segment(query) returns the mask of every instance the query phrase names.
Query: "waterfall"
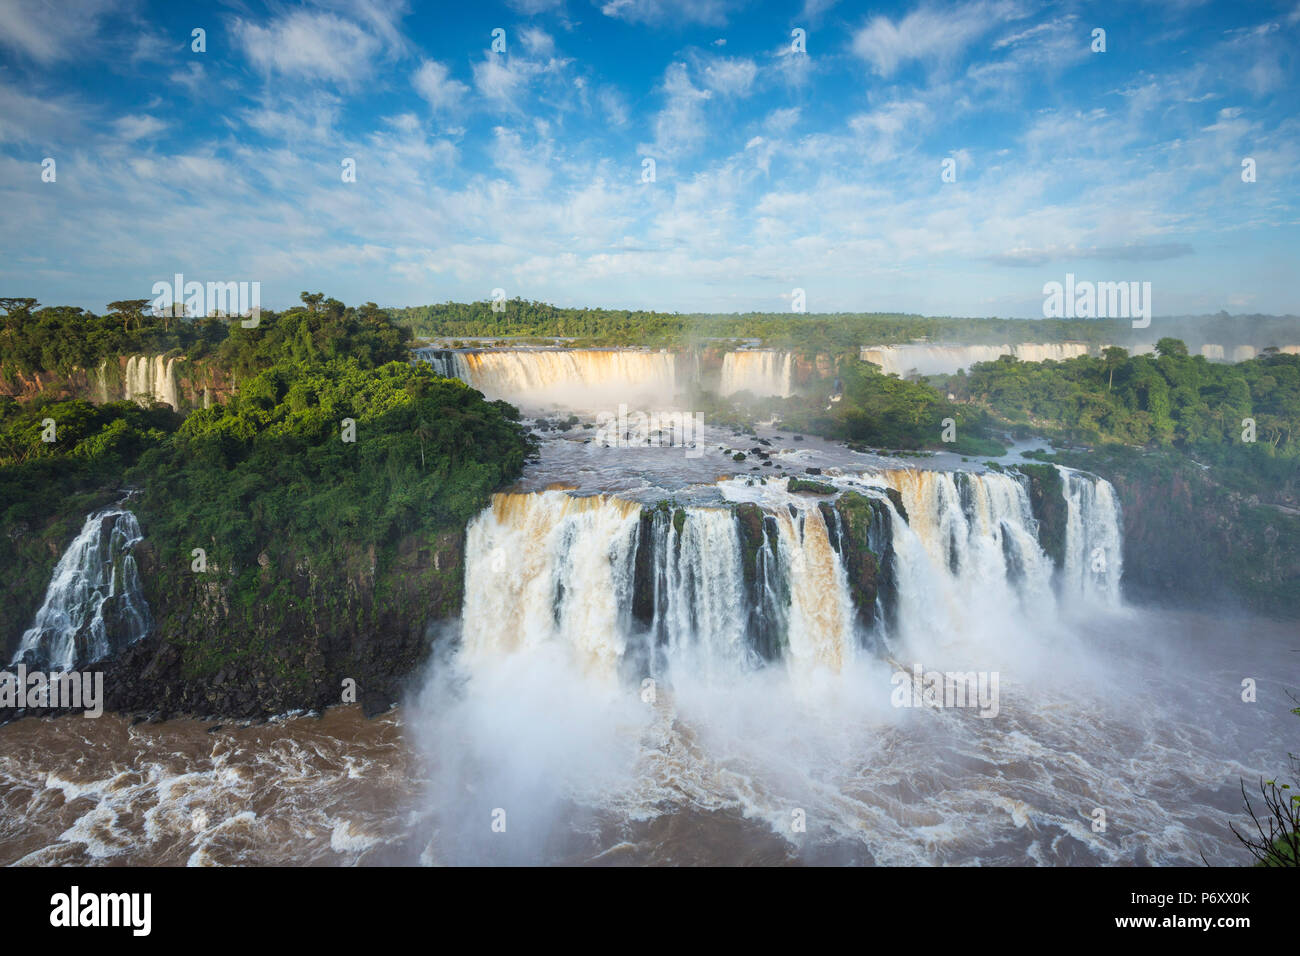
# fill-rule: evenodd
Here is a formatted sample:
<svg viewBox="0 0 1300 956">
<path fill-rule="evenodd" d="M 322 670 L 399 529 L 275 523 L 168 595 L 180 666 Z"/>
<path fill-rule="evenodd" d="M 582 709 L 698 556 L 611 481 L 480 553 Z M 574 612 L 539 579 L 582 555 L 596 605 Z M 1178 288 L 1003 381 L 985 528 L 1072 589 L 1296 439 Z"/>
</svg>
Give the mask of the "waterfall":
<svg viewBox="0 0 1300 956">
<path fill-rule="evenodd" d="M 596 679 L 611 680 L 624 650 L 630 610 L 633 563 L 641 509 L 636 503 L 605 496 L 578 498 L 557 490 L 532 494 L 498 494 L 468 528 L 462 642 L 466 663 L 472 667 L 506 654 L 554 642 L 568 645 L 584 671 Z"/>
<path fill-rule="evenodd" d="M 680 535 L 668 511 L 658 509 L 653 517 L 655 573 L 654 616 L 652 631 L 658 644 L 666 646 L 668 654 L 675 660 L 690 661 L 696 670 L 707 675 L 738 670 L 753 661 L 746 639 L 747 609 L 739 533 L 732 513 L 726 508 L 685 508 Z"/>
<path fill-rule="evenodd" d="M 902 376 L 914 370 L 921 375 L 950 374 L 979 362 L 993 361 L 1004 355 L 1011 355 L 1025 362 L 1062 361 L 1089 354 L 1087 343 L 1027 343 L 999 345 L 944 345 L 910 344 L 886 346 L 863 346 L 860 353 L 861 360 L 879 365 L 884 373 Z"/>
<path fill-rule="evenodd" d="M 23 635 L 12 662 L 66 671 L 103 659 L 144 636 L 152 625 L 151 615 L 143 594 L 132 549 L 143 537 L 133 512 L 111 508 L 91 515 L 57 564 L 33 624 Z"/>
<path fill-rule="evenodd" d="M 415 350 L 416 359 L 431 362 L 441 376 L 460 378 L 489 397 L 540 404 L 553 403 L 575 407 L 590 407 L 638 398 L 670 399 L 677 392 L 677 358 L 672 352 L 623 349 L 512 349 L 477 351 L 454 351 L 426 348 Z"/>
<path fill-rule="evenodd" d="M 1063 590 L 1069 598 L 1106 606 L 1116 606 L 1120 600 L 1120 581 L 1122 569 L 1122 547 L 1120 506 L 1113 487 L 1108 481 L 1057 465 L 1062 478 L 1062 491 L 1068 506 L 1068 518 L 1066 531 L 1066 552 L 1063 573 Z"/>
<path fill-rule="evenodd" d="M 793 671 L 840 670 L 852 654 L 855 641 L 853 608 L 841 559 L 832 544 L 824 518 L 815 506 L 779 508 L 765 525 L 748 573 L 736 513 L 729 507 L 658 508 L 644 513 L 641 504 L 609 496 L 577 498 L 559 490 L 498 496 L 470 525 L 467 541 L 466 587 L 462 625 L 463 659 L 472 670 L 495 659 L 547 645 L 566 647 L 586 673 L 613 680 L 623 659 L 643 661 L 648 674 L 682 667 L 703 678 L 730 676 L 762 665 L 764 656 L 756 631 L 766 631 L 771 647 L 788 647 L 788 663 Z M 639 622 L 635 613 L 638 553 L 643 545 L 648 556 L 642 582 L 649 613 Z"/>
<path fill-rule="evenodd" d="M 793 353 L 768 350 L 740 350 L 724 354 L 719 390 L 722 395 L 731 395 L 744 391 L 760 397 L 767 396 L 787 397 L 793 394 L 792 373 Z"/>
<path fill-rule="evenodd" d="M 845 570 L 839 555 L 831 545 L 825 521 L 818 507 L 800 509 L 795 517 L 787 508 L 776 512 L 783 565 L 790 569 L 790 602 L 788 620 L 788 641 L 791 668 L 799 677 L 823 669 L 838 674 L 852 655 L 855 642 L 853 605 L 849 594 Z"/>
<path fill-rule="evenodd" d="M 1014 652 L 1003 638 L 1009 628 L 1032 642 L 1056 619 L 1061 602 L 1084 598 L 1108 607 L 1118 603 L 1121 566 L 1119 513 L 1112 486 L 1093 476 L 1061 469 L 1067 511 L 1064 566 L 1058 570 L 1040 544 L 1027 479 L 1016 473 L 970 473 L 902 469 L 837 480 L 840 488 L 864 496 L 842 510 L 829 498 L 790 493 L 779 479 L 758 487 L 735 479 L 721 484 L 726 506 L 649 506 L 612 496 L 576 497 L 563 491 L 500 495 L 469 525 L 462 655 L 471 669 L 538 648 L 563 649 L 586 672 L 605 680 L 686 673 L 706 681 L 723 680 L 767 666 L 783 667 L 797 680 L 844 671 L 864 649 L 908 643 L 960 653 Z M 847 550 L 867 547 L 871 556 Z"/>
<path fill-rule="evenodd" d="M 136 355 L 128 358 L 123 372 L 122 399 L 147 405 L 157 401 L 176 409 L 180 407 L 176 370 L 177 358 L 168 359 L 161 355 Z M 100 391 L 104 401 L 109 401 L 105 366 L 101 366 L 99 373 Z"/>
</svg>

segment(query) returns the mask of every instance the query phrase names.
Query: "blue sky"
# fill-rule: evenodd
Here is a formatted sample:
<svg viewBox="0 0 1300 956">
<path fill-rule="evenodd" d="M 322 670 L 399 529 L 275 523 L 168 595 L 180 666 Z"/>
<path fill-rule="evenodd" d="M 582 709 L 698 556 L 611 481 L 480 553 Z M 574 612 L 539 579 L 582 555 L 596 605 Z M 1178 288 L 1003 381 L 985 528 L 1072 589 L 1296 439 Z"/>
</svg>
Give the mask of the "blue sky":
<svg viewBox="0 0 1300 956">
<path fill-rule="evenodd" d="M 0 0 L 0 293 L 96 309 L 117 298 L 148 298 L 157 280 L 261 281 L 263 306 L 286 307 L 304 289 L 387 306 L 488 298 L 492 290 L 568 305 L 691 311 L 787 311 L 793 288 L 804 288 L 808 310 L 1041 316 L 1043 284 L 1072 272 L 1082 279 L 1151 281 L 1155 313 L 1300 313 L 1300 1 L 1087 3 L 984 0 L 964 4 L 703 0 L 516 0 L 510 3 L 419 4 L 402 0 L 324 0 L 313 3 Z M 1243 158 L 1255 160 L 1256 182 L 1242 182 Z M 806 31 L 806 54 L 793 51 L 793 29 Z M 1105 29 L 1105 53 L 1092 52 L 1094 28 Z M 504 29 L 505 53 L 490 50 L 494 29 Z M 45 158 L 55 159 L 55 182 L 41 181 Z M 204 53 L 192 50 L 194 28 L 206 30 Z M 356 182 L 343 182 L 343 160 L 355 160 Z M 956 182 L 942 181 L 943 160 L 954 159 Z M 654 159 L 654 182 L 642 182 L 645 158 Z"/>
</svg>

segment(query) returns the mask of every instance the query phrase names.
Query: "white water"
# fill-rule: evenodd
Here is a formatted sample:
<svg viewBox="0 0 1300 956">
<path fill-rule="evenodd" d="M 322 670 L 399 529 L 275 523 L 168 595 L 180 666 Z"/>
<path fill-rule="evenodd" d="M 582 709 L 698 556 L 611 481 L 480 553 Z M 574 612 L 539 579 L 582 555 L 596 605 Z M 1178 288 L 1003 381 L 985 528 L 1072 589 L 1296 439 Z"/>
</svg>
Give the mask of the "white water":
<svg viewBox="0 0 1300 956">
<path fill-rule="evenodd" d="M 942 345 L 910 344 L 887 346 L 864 346 L 861 350 L 861 360 L 879 365 L 884 373 L 902 376 L 914 371 L 921 375 L 948 374 L 976 363 L 993 361 L 1004 355 L 1012 355 L 1021 361 L 1036 362 L 1047 360 L 1062 361 L 1088 354 L 1090 348 L 1084 343 L 1052 343 L 1048 344 L 1023 343 L 1012 345 Z"/>
<path fill-rule="evenodd" d="M 669 513 L 661 510 L 654 515 L 652 529 L 655 562 L 653 567 L 654 615 L 652 634 L 667 645 L 669 656 L 707 676 L 733 675 L 752 663 L 745 637 L 747 611 L 742 569 L 741 542 L 732 514 L 726 509 L 687 507 L 680 536 Z"/>
<path fill-rule="evenodd" d="M 1056 466 L 1063 478 L 1063 493 L 1069 506 L 1063 581 L 1065 590 L 1070 597 L 1086 603 L 1113 606 L 1119 602 L 1123 554 L 1120 532 L 1120 510 L 1118 500 L 1110 483 L 1061 466 Z"/>
<path fill-rule="evenodd" d="M 492 505 L 469 524 L 468 532 L 462 641 L 464 661 L 471 668 L 503 656 L 558 644 L 571 652 L 579 670 L 595 681 L 613 681 L 626 641 L 626 607 L 630 598 L 632 559 L 640 510 L 637 504 L 606 497 L 574 498 L 557 490 L 531 495 L 494 495 Z"/>
<path fill-rule="evenodd" d="M 728 352 L 724 354 L 719 390 L 722 395 L 727 396 L 747 391 L 757 397 L 773 396 L 787 397 L 793 394 L 792 353 L 769 350 L 742 350 Z"/>
<path fill-rule="evenodd" d="M 885 473 L 881 482 L 900 491 L 909 521 L 894 523 L 894 545 L 898 571 L 898 632 L 889 643 L 900 654 L 906 649 L 947 656 L 965 663 L 973 659 L 1005 661 L 1008 655 L 1036 652 L 1016 638 L 1016 624 L 1029 620 L 1049 626 L 1056 611 L 1052 563 L 1037 542 L 1037 527 L 1025 488 L 1017 478 L 994 473 L 979 474 L 906 470 Z"/>
<path fill-rule="evenodd" d="M 98 371 L 98 382 L 101 402 L 118 400 L 134 401 L 146 405 L 155 402 L 166 404 L 175 409 L 179 408 L 179 389 L 176 370 L 177 358 L 168 359 L 161 355 L 135 355 L 128 358 L 124 369 L 120 394 L 109 395 L 107 365 L 102 363 Z"/>
<path fill-rule="evenodd" d="M 418 359 L 431 362 L 441 375 L 461 379 L 491 398 L 502 398 L 537 408 L 551 404 L 591 410 L 616 407 L 618 403 L 654 400 L 667 404 L 677 393 L 677 355 L 665 350 L 657 351 L 622 349 L 509 349 L 482 351 L 451 351 L 423 348 L 414 351 Z"/>
<path fill-rule="evenodd" d="M 1086 343 L 1022 343 L 1014 345 L 945 345 L 911 344 L 880 346 L 863 346 L 860 351 L 861 360 L 879 365 L 884 373 L 904 376 L 912 372 L 922 375 L 951 374 L 960 369 L 968 369 L 975 363 L 994 361 L 1005 354 L 1026 362 L 1063 361 L 1089 354 L 1099 354 L 1103 346 L 1091 350 Z M 1217 344 L 1201 344 L 1199 354 L 1212 361 L 1242 362 L 1257 357 L 1259 351 L 1252 345 L 1225 346 Z M 1153 353 L 1155 349 L 1153 342 L 1123 346 L 1132 355 Z M 1300 345 L 1284 345 L 1278 351 L 1288 354 L 1300 354 Z"/>
<path fill-rule="evenodd" d="M 106 658 L 115 650 L 142 638 L 151 625 L 150 611 L 142 593 L 139 576 L 132 550 L 143 536 L 132 511 L 111 509 L 91 514 L 56 566 L 33 624 L 24 634 L 12 660 L 64 671 Z"/>
<path fill-rule="evenodd" d="M 842 490 L 857 489 L 881 504 L 885 488 L 899 491 L 910 520 L 892 523 L 898 598 L 895 628 L 883 627 L 878 651 L 856 628 L 843 568 L 814 495 L 789 494 L 782 481 L 722 480 L 717 488 L 728 507 L 685 506 L 678 531 L 671 507 L 640 523 L 640 505 L 605 496 L 578 499 L 559 491 L 514 495 L 476 520 L 469 544 L 464 644 L 434 665 L 424 695 L 411 712 L 412 732 L 430 766 L 428 862 L 626 862 L 1171 863 L 1232 859 L 1226 823 L 1241 809 L 1237 784 L 1277 742 L 1228 721 L 1218 733 L 1202 729 L 1207 707 L 1239 681 L 1232 665 L 1191 662 L 1183 649 L 1166 661 L 1157 636 L 1177 633 L 1179 624 L 1127 610 L 1119 602 L 1119 566 L 1093 573 L 1090 551 L 1121 542 L 1111 486 L 1079 472 L 1063 475 L 1069 516 L 1066 566 L 1057 571 L 1039 546 L 1025 486 L 1014 476 L 902 471 L 824 477 Z M 1001 675 L 999 714 L 989 720 L 968 709 L 901 709 L 891 705 L 891 674 L 915 663 L 934 670 L 995 671 Z M 741 501 L 760 505 L 770 521 L 772 566 L 752 591 L 743 580 L 744 545 L 729 507 Z M 653 621 L 636 621 L 630 608 L 637 552 L 643 532 L 653 537 Z M 758 604 L 787 633 L 776 660 L 763 661 L 748 630 Z M 1112 832 L 1091 831 L 1094 808 L 1106 808 Z M 491 829 L 498 810 L 510 820 L 504 833 Z M 1135 629 L 1145 637 L 1136 645 L 1119 637 Z M 791 828 L 794 814 L 803 814 L 807 832 Z"/>
</svg>

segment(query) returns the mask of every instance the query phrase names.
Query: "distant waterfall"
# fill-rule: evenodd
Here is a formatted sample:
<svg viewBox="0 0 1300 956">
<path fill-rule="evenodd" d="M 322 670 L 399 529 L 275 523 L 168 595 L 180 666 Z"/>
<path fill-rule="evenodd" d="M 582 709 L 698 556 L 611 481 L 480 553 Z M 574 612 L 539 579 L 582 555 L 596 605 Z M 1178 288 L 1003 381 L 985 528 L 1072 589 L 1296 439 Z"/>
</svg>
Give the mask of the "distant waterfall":
<svg viewBox="0 0 1300 956">
<path fill-rule="evenodd" d="M 793 353 L 768 350 L 741 350 L 724 353 L 719 390 L 722 395 L 730 395 L 745 391 L 760 397 L 770 396 L 787 397 L 793 394 L 792 365 Z"/>
<path fill-rule="evenodd" d="M 91 515 L 57 564 L 32 626 L 24 633 L 12 662 L 65 671 L 98 661 L 146 635 L 152 624 L 149 608 L 143 596 L 137 566 L 131 550 L 143 537 L 133 512 L 111 508 Z"/>
<path fill-rule="evenodd" d="M 993 361 L 1004 355 L 1012 355 L 1021 361 L 1038 362 L 1047 360 L 1062 361 L 1089 354 L 1089 346 L 1084 343 L 1022 343 L 1001 345 L 945 345 L 911 344 L 883 346 L 863 346 L 860 359 L 881 366 L 883 373 L 903 376 L 914 370 L 921 375 L 950 374 L 979 362 Z"/>
<path fill-rule="evenodd" d="M 127 400 L 147 405 L 154 402 L 166 404 L 175 409 L 180 408 L 176 358 L 167 359 L 162 355 L 135 355 L 128 358 L 122 374 L 120 393 L 115 389 L 110 393 L 107 363 L 101 365 L 98 371 L 98 389 L 101 401 Z"/>
<path fill-rule="evenodd" d="M 1015 620 L 1028 632 L 1055 619 L 1060 601 L 1087 598 L 1101 607 L 1118 603 L 1121 567 L 1119 514 L 1112 487 L 1099 478 L 1062 469 L 1067 516 L 1064 565 L 1059 571 L 1040 545 L 1026 478 L 1016 474 L 897 470 L 835 480 L 840 491 L 861 495 L 846 512 L 831 497 L 788 493 L 780 480 L 763 485 L 760 506 L 743 498 L 720 506 L 650 506 L 610 496 L 576 497 L 562 491 L 500 495 L 470 524 L 461 653 L 469 667 L 489 667 L 503 657 L 544 647 L 566 649 L 586 673 L 611 681 L 630 674 L 658 676 L 684 672 L 707 681 L 777 664 L 798 678 L 819 673 L 838 673 L 878 641 L 994 639 Z M 753 496 L 755 485 L 732 481 L 733 492 Z M 850 587 L 849 565 L 867 577 Z M 865 566 L 858 551 L 865 540 L 871 553 Z M 855 531 L 842 516 L 857 514 Z"/>
<path fill-rule="evenodd" d="M 431 363 L 441 376 L 459 378 L 490 397 L 544 404 L 553 402 L 574 407 L 592 407 L 641 398 L 654 398 L 666 403 L 677 391 L 677 357 L 673 352 L 624 349 L 520 349 L 473 351 L 453 351 L 430 348 L 415 349 L 417 359 Z"/>
</svg>

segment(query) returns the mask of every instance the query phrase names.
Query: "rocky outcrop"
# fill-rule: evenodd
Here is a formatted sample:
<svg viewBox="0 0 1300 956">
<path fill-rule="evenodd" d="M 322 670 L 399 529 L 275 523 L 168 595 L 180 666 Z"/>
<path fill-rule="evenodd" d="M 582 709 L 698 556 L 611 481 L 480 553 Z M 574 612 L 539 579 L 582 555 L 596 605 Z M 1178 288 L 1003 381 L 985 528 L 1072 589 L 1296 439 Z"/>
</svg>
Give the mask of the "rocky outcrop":
<svg viewBox="0 0 1300 956">
<path fill-rule="evenodd" d="M 1300 509 L 1260 501 L 1252 496 L 1228 490 L 1215 483 L 1213 472 L 1191 465 L 1156 476 L 1121 470 L 1101 473 L 1116 486 L 1123 509 L 1125 595 L 1132 601 L 1245 610 L 1288 619 L 1300 618 Z"/>
<path fill-rule="evenodd" d="M 141 402 L 160 401 L 182 411 L 226 402 L 235 392 L 232 375 L 213 361 L 205 359 L 191 360 L 173 355 L 118 355 L 91 369 L 74 368 L 65 373 L 43 371 L 25 375 L 13 368 L 0 368 L 0 395 L 7 395 L 24 402 L 41 395 L 64 399 L 79 399 L 98 404 L 115 401 L 132 400 Z"/>
<path fill-rule="evenodd" d="M 838 538 L 832 540 L 841 555 L 847 575 L 849 590 L 861 624 L 869 630 L 875 624 L 877 603 L 882 583 L 879 533 L 882 523 L 887 524 L 888 517 L 877 512 L 876 505 L 868 498 L 853 491 L 840 496 L 832 505 L 823 502 L 820 506 L 827 519 L 828 529 L 833 529 Z M 873 536 L 873 525 L 878 531 Z"/>
<path fill-rule="evenodd" d="M 105 664 L 105 696 L 108 709 L 164 717 L 184 714 L 261 717 L 296 709 L 319 708 L 344 701 L 349 681 L 355 682 L 355 698 L 369 714 L 382 711 L 399 698 L 405 682 L 420 669 L 438 635 L 440 623 L 458 613 L 463 589 L 463 532 L 450 530 L 431 537 L 408 535 L 386 556 L 372 550 L 353 554 L 326 570 L 314 558 L 290 551 L 261 555 L 257 566 L 233 575 L 211 566 L 205 573 L 191 570 L 187 560 L 164 562 L 146 539 L 136 552 L 156 624 L 153 633 Z"/>
<path fill-rule="evenodd" d="M 1047 464 L 1022 464 L 1015 467 L 1029 480 L 1028 494 L 1034 517 L 1038 524 L 1038 538 L 1040 546 L 1059 568 L 1064 565 L 1068 512 L 1061 475 L 1055 466 Z"/>
</svg>

